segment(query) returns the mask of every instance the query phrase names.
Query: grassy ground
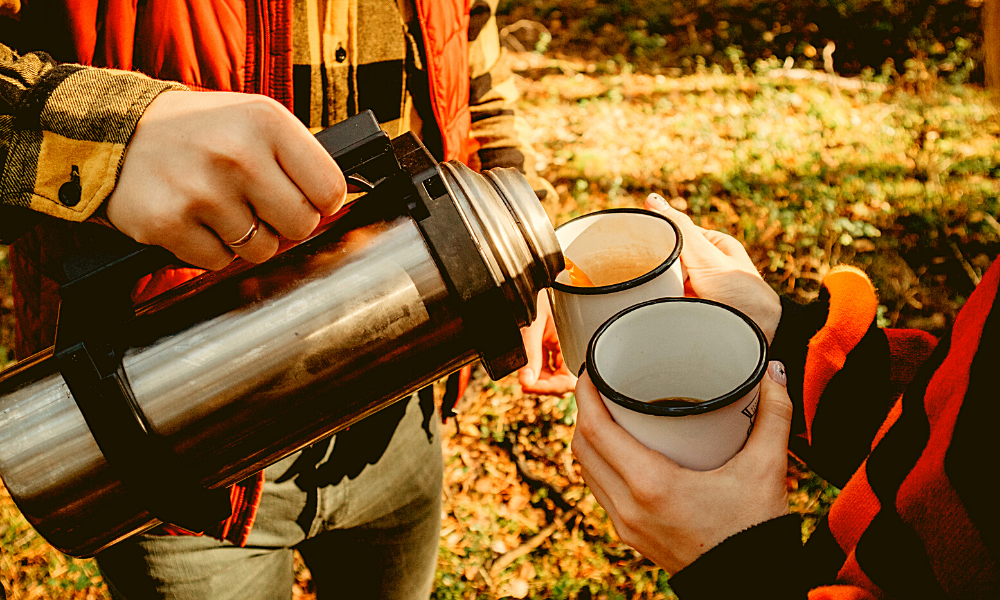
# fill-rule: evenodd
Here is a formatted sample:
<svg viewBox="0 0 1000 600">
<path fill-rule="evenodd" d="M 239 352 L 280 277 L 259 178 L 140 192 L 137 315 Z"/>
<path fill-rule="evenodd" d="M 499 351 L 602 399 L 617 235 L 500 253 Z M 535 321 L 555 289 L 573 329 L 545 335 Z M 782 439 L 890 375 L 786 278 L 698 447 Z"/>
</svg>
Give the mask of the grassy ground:
<svg viewBox="0 0 1000 600">
<path fill-rule="evenodd" d="M 554 223 L 609 206 L 639 206 L 647 193 L 658 190 L 707 226 L 728 231 L 744 241 L 770 284 L 804 302 L 815 297 L 822 274 L 838 263 L 858 264 L 871 273 L 880 291 L 882 324 L 943 332 L 1000 247 L 995 171 L 1000 161 L 999 127 L 985 94 L 976 88 L 929 84 L 916 88 L 900 82 L 831 82 L 823 77 L 795 80 L 775 62 L 741 67 L 733 76 L 709 69 L 682 79 L 636 74 L 612 65 L 549 60 L 523 53 L 514 60 L 522 76 L 523 110 L 539 153 L 538 168 L 558 187 L 559 200 L 545 205 Z M 522 396 L 514 378 L 491 384 L 480 376 L 445 444 L 447 513 L 435 597 L 670 598 L 667 575 L 618 541 L 604 514 L 583 485 L 568 449 L 572 431 L 573 400 Z M 793 509 L 806 515 L 804 535 L 828 508 L 838 491 L 793 461 L 788 480 Z"/>
<path fill-rule="evenodd" d="M 512 56 L 520 78 L 527 129 L 539 152 L 536 166 L 561 192 L 545 206 L 555 224 L 604 207 L 640 205 L 647 192 L 658 191 L 706 225 L 727 231 L 744 241 L 770 284 L 804 302 L 816 296 L 820 278 L 833 265 L 852 262 L 871 273 L 880 291 L 882 323 L 943 332 L 1000 247 L 996 174 L 1000 174 L 999 127 L 983 91 L 925 80 L 918 88 L 903 81 L 832 82 L 780 69 L 777 62 L 738 67 L 734 75 L 707 68 L 692 76 L 672 78 L 632 73 L 625 65 L 548 59 L 531 53 Z M 494 384 L 479 372 L 461 405 L 461 414 L 444 427 L 445 509 L 434 598 L 670 598 L 667 575 L 619 541 L 606 517 L 583 484 L 569 450 L 575 399 L 523 395 L 513 376 Z M 91 561 L 69 561 L 53 551 L 28 527 L 6 495 L 0 496 L 0 577 L 12 598 L 104 598 L 107 594 Z M 806 515 L 804 535 L 838 492 L 793 462 L 788 480 L 793 509 Z M 1 288 L 0 309 L 5 327 L 0 345 L 9 345 L 9 291 Z M 296 597 L 312 597 L 308 572 L 300 565 Z"/>
</svg>

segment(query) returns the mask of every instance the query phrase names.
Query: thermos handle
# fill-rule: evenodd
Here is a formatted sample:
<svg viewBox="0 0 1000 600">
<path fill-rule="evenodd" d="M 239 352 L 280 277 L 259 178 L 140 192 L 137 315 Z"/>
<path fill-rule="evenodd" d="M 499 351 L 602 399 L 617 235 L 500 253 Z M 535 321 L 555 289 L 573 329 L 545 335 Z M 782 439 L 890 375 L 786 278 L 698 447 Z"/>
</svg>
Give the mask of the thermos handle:
<svg viewBox="0 0 1000 600">
<path fill-rule="evenodd" d="M 361 183 L 370 190 L 381 181 L 399 173 L 401 169 L 394 153 L 391 141 L 387 133 L 381 129 L 372 110 L 366 110 L 353 117 L 340 122 L 316 134 L 315 137 L 334 159 L 349 183 Z"/>
<path fill-rule="evenodd" d="M 230 517 L 231 507 L 228 489 L 205 489 L 192 476 L 162 438 L 151 432 L 136 401 L 122 364 L 126 349 L 124 330 L 126 322 L 135 316 L 131 295 L 134 284 L 142 277 L 179 261 L 163 248 L 123 240 L 127 250 L 123 253 L 74 256 L 63 265 L 68 281 L 59 288 L 61 299 L 54 355 L 62 375 L 110 467 L 142 506 L 158 519 L 195 532 L 203 531 Z M 371 187 L 401 172 L 388 135 L 380 128 L 373 112 L 366 111 L 319 133 L 315 136 L 335 160 L 349 181 Z"/>
<path fill-rule="evenodd" d="M 231 506 L 228 489 L 204 489 L 171 451 L 163 438 L 152 434 L 137 404 L 122 363 L 127 346 L 123 343 L 125 323 L 134 315 L 130 293 L 135 280 L 172 261 L 172 254 L 158 247 L 140 247 L 102 268 L 86 274 L 62 286 L 54 358 L 68 387 L 108 464 L 141 506 L 162 521 L 196 532 L 204 531 L 231 516 Z"/>
</svg>

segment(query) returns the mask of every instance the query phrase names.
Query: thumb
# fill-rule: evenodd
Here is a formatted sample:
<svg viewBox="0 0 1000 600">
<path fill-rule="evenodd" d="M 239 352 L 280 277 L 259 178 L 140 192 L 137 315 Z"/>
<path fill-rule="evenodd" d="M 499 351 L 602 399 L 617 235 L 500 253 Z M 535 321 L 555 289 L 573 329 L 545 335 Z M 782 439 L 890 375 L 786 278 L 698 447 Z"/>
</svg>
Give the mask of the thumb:
<svg viewBox="0 0 1000 600">
<path fill-rule="evenodd" d="M 786 378 L 784 366 L 778 361 L 770 361 L 768 371 L 761 383 L 760 398 L 756 413 L 754 428 L 750 435 L 745 448 L 746 454 L 755 455 L 757 460 L 763 460 L 769 457 L 779 459 L 784 464 L 792 418 L 793 408 L 786 389 Z"/>
<path fill-rule="evenodd" d="M 727 261 L 726 255 L 706 237 L 706 230 L 696 225 L 688 215 L 671 207 L 662 196 L 652 193 L 647 197 L 645 207 L 650 210 L 657 212 L 671 220 L 680 228 L 683 238 L 683 245 L 681 253 L 681 260 L 688 270 L 717 267 L 722 262 Z"/>
</svg>

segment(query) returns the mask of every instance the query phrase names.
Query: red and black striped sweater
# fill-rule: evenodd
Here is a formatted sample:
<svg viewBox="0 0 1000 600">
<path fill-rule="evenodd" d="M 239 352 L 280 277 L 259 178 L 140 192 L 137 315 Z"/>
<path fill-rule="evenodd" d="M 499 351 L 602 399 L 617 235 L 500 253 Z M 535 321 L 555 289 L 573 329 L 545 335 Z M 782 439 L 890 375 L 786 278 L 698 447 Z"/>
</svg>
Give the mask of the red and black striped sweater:
<svg viewBox="0 0 1000 600">
<path fill-rule="evenodd" d="M 795 411 L 790 449 L 820 475 L 843 490 L 828 515 L 802 547 L 799 518 L 794 514 L 767 522 L 733 536 L 678 573 L 670 582 L 682 600 L 747 597 L 849 600 L 892 598 L 1000 598 L 1000 503 L 992 474 L 996 473 L 1000 432 L 1000 309 L 997 304 L 1000 264 L 996 260 L 961 310 L 949 335 L 940 340 L 918 330 L 879 329 L 876 325 L 877 297 L 865 274 L 852 268 L 834 270 L 825 278 L 820 300 L 804 307 L 783 299 L 783 315 L 771 349 L 772 358 L 784 362 Z"/>
</svg>

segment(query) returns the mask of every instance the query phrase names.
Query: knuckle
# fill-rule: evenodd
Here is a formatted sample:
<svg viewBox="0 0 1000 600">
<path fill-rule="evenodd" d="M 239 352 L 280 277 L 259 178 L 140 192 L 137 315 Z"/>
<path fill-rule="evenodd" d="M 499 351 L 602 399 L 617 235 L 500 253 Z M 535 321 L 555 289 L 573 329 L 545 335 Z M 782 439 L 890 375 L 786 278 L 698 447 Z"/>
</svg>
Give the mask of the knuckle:
<svg viewBox="0 0 1000 600">
<path fill-rule="evenodd" d="M 629 484 L 633 498 L 638 505 L 643 506 L 656 506 L 662 503 L 663 498 L 659 491 L 645 482 L 640 480 Z"/>
<path fill-rule="evenodd" d="M 277 101 L 267 96 L 255 96 L 253 100 L 248 106 L 255 123 L 265 131 L 272 133 L 280 129 L 287 116 L 287 109 Z"/>
<path fill-rule="evenodd" d="M 150 215 L 150 220 L 143 229 L 140 236 L 135 239 L 141 243 L 160 245 L 171 249 L 169 245 L 176 241 L 185 237 L 183 233 L 187 231 L 191 226 L 190 220 L 180 215 L 165 214 L 160 211 L 156 211 Z"/>
<path fill-rule="evenodd" d="M 328 182 L 324 182 L 321 192 L 310 198 L 311 203 L 324 215 L 328 215 L 332 214 L 338 210 L 342 204 L 346 196 L 346 188 L 342 183 L 332 180 Z"/>
<path fill-rule="evenodd" d="M 771 408 L 773 413 L 784 420 L 791 421 L 793 416 L 793 407 L 790 401 L 787 397 L 779 397 L 777 402 L 773 402 Z"/>
<path fill-rule="evenodd" d="M 229 265 L 232 261 L 232 256 L 221 252 L 214 255 L 206 261 L 206 266 L 211 270 L 219 270 Z"/>
<path fill-rule="evenodd" d="M 280 106 L 278 102 L 268 96 L 255 94 L 249 97 L 247 105 L 248 109 L 262 117 L 267 117 L 276 113 L 276 108 Z"/>
<path fill-rule="evenodd" d="M 597 433 L 597 429 L 595 423 L 591 420 L 578 412 L 578 416 L 576 426 L 577 433 L 584 438 L 589 439 L 596 437 Z"/>
<path fill-rule="evenodd" d="M 570 446 L 571 452 L 579 459 L 581 450 L 585 442 L 582 441 L 581 438 L 582 433 L 580 431 L 579 424 L 578 422 L 577 428 L 572 438 Z"/>
<path fill-rule="evenodd" d="M 210 168 L 224 172 L 242 172 L 251 170 L 256 158 L 255 149 L 255 140 L 236 131 L 228 131 L 216 138 L 206 151 Z"/>
<path fill-rule="evenodd" d="M 208 251 L 202 248 L 191 248 L 181 247 L 177 249 L 172 249 L 168 247 L 167 249 L 172 251 L 181 260 L 201 268 L 212 270 L 218 270 L 227 266 L 232 261 L 233 255 L 220 250 L 216 252 Z"/>
<path fill-rule="evenodd" d="M 220 201 L 219 197 L 209 194 L 201 194 L 188 197 L 185 203 L 184 212 L 191 220 L 204 220 L 208 215 L 212 215 L 218 212 L 219 205 Z"/>
<path fill-rule="evenodd" d="M 718 232 L 720 243 L 724 244 L 734 249 L 742 249 L 743 245 L 731 235 L 727 233 L 722 232 Z"/>
<path fill-rule="evenodd" d="M 257 263 L 262 263 L 274 256 L 277 250 L 277 244 L 272 245 L 269 243 L 266 247 L 257 249 L 252 252 L 248 252 L 244 254 L 241 254 L 241 257 L 250 262 Z"/>
<path fill-rule="evenodd" d="M 578 437 L 575 432 L 570 443 L 570 450 L 573 455 L 578 457 L 579 445 Z"/>
<path fill-rule="evenodd" d="M 267 235 L 266 240 L 267 243 L 262 253 L 262 258 L 261 262 L 268 260 L 277 254 L 280 244 L 276 236 L 271 235 Z"/>
<path fill-rule="evenodd" d="M 339 168 L 335 166 L 326 172 L 322 196 L 320 199 L 322 205 L 321 208 L 333 212 L 340 208 L 346 197 L 347 189 L 346 182 Z"/>
<path fill-rule="evenodd" d="M 291 114 L 286 107 L 276 100 L 267 96 L 262 96 L 261 98 L 265 105 L 265 108 L 272 117 L 287 119 Z"/>
<path fill-rule="evenodd" d="M 158 245 L 148 231 L 140 230 L 133 232 L 122 231 L 137 242 L 144 245 Z"/>
<path fill-rule="evenodd" d="M 775 383 L 767 386 L 762 394 L 766 401 L 761 408 L 763 410 L 777 418 L 787 420 L 791 420 L 793 413 L 793 407 L 784 390 L 779 384 Z"/>
<path fill-rule="evenodd" d="M 625 485 L 629 488 L 632 498 L 638 506 L 645 507 L 656 506 L 664 503 L 665 499 L 665 487 L 662 481 L 659 481 L 657 477 L 645 474 L 636 474 L 630 473 L 624 476 Z"/>
<path fill-rule="evenodd" d="M 629 507 L 624 507 L 619 512 L 619 519 L 620 523 L 619 534 L 622 539 L 631 545 L 635 540 L 636 537 L 635 532 L 648 525 L 645 519 L 638 513 L 642 512 Z"/>
<path fill-rule="evenodd" d="M 158 245 L 163 245 L 159 238 L 159 232 L 162 226 L 162 219 L 158 218 L 157 211 L 153 211 L 148 213 L 143 213 L 123 218 L 117 218 L 112 221 L 118 229 L 136 241 L 143 244 L 149 245 L 153 244 Z"/>
<path fill-rule="evenodd" d="M 694 225 L 693 221 L 689 215 L 685 212 L 674 210 L 670 216 L 678 225 L 686 226 L 690 226 Z"/>
<path fill-rule="evenodd" d="M 291 240 L 299 241 L 304 239 L 311 234 L 319 223 L 320 217 L 318 213 L 312 212 L 312 214 L 295 220 L 286 226 L 284 235 Z"/>
</svg>

